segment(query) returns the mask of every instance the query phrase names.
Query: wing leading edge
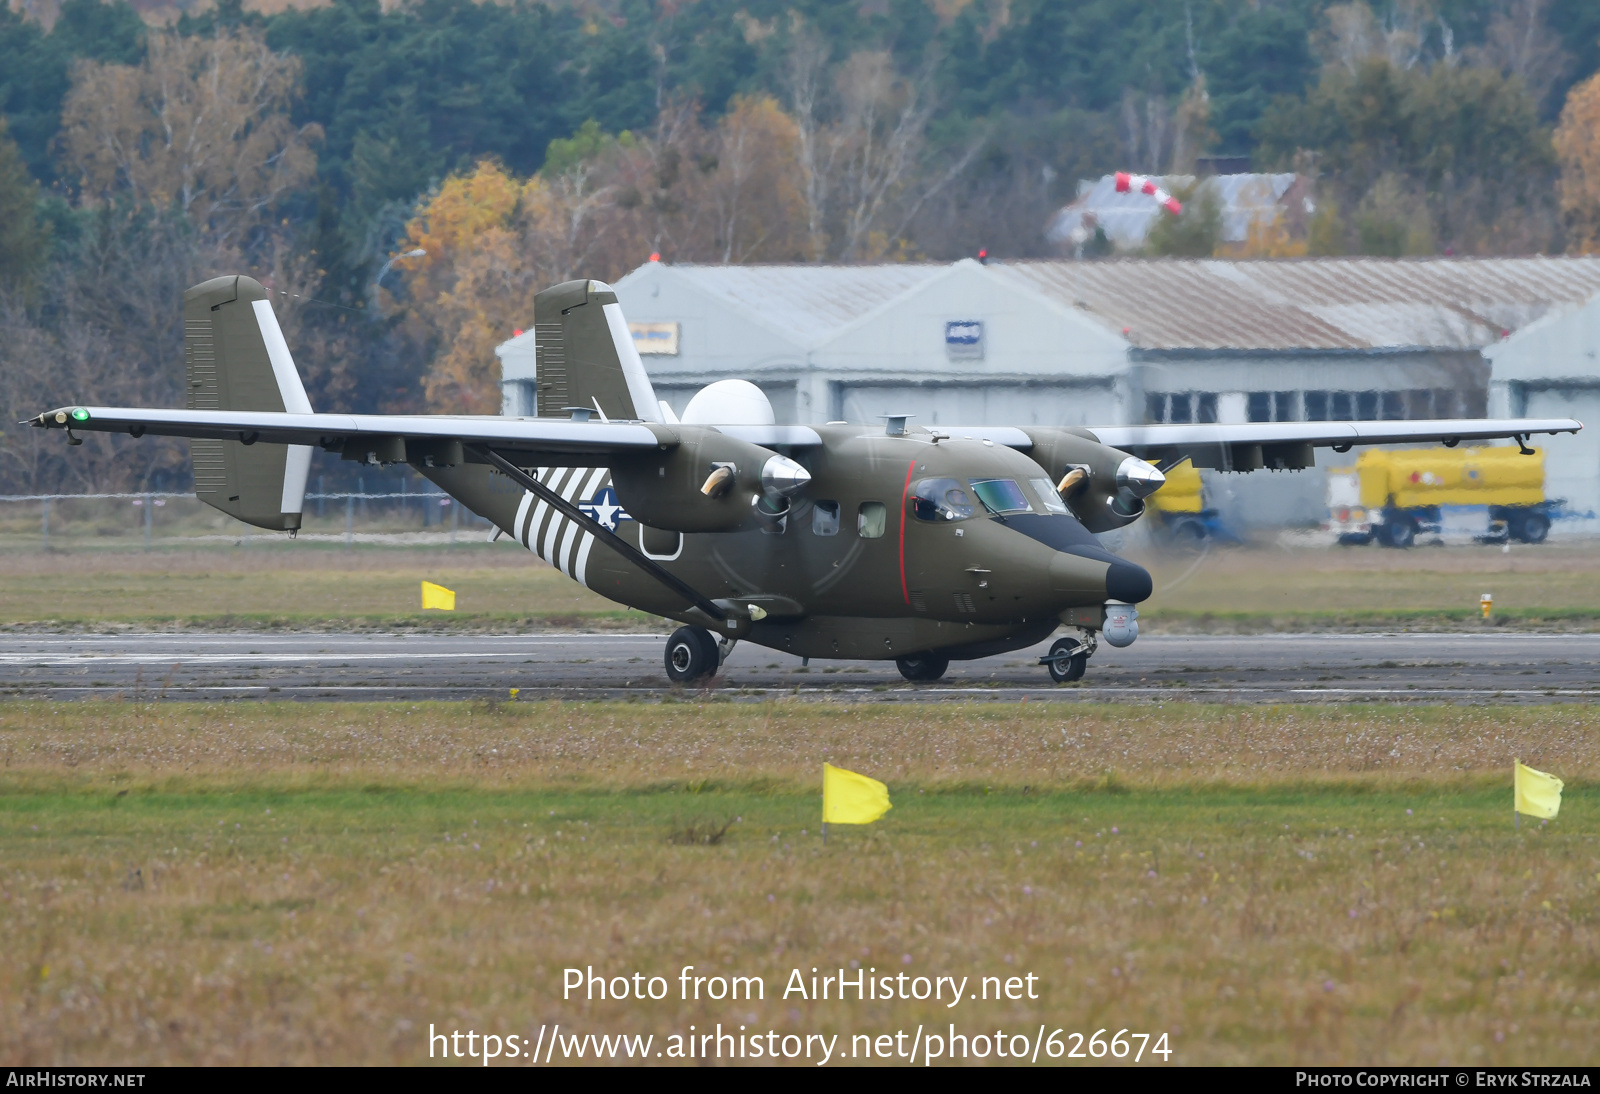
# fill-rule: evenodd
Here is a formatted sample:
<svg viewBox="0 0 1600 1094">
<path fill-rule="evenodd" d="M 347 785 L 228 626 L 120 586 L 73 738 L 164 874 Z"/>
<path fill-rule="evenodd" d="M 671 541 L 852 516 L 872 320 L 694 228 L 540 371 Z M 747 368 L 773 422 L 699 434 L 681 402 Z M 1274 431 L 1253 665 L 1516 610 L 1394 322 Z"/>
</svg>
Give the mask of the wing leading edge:
<svg viewBox="0 0 1600 1094">
<path fill-rule="evenodd" d="M 1439 442 L 1451 448 L 1461 442 L 1512 439 L 1523 445 L 1535 434 L 1577 433 L 1584 425 L 1575 419 L 1454 419 L 1450 420 L 1102 426 L 1092 426 L 1083 431 L 1100 442 L 1145 458 L 1171 464 L 1189 458 L 1196 466 L 1244 471 L 1262 468 L 1296 469 L 1311 466 L 1313 448 L 1328 447 L 1341 452 L 1357 445 Z"/>
<path fill-rule="evenodd" d="M 677 444 L 677 430 L 670 426 L 636 423 L 453 416 L 389 416 L 248 411 L 178 410 L 82 406 L 46 411 L 25 424 L 46 428 L 238 441 L 245 443 L 312 445 L 367 462 L 395 462 L 436 456 L 439 463 L 461 463 L 461 452 L 448 452 L 449 446 L 484 446 L 509 457 L 534 457 L 553 467 L 579 460 L 598 466 L 610 455 Z"/>
</svg>

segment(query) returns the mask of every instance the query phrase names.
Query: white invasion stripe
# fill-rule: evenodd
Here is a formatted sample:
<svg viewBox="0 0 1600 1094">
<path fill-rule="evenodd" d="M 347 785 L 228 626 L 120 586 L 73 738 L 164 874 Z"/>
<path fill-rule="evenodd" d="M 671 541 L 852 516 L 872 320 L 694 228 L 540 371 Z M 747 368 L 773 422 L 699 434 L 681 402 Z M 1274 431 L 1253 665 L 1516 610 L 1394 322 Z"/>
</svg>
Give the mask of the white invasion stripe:
<svg viewBox="0 0 1600 1094">
<path fill-rule="evenodd" d="M 312 415 L 312 409 L 270 302 L 266 300 L 255 300 L 252 305 L 286 413 Z"/>
<path fill-rule="evenodd" d="M 519 511 L 519 523 L 515 530 L 516 535 L 525 548 L 528 547 L 530 530 L 536 524 L 546 505 L 541 498 L 533 510 L 533 515 L 525 524 L 521 520 L 521 515 Z M 549 469 L 543 467 L 535 469 L 534 477 L 542 482 Z"/>
<path fill-rule="evenodd" d="M 596 469 L 589 479 L 583 490 L 578 496 L 580 501 L 592 499 L 602 479 L 606 476 L 608 469 L 603 467 Z"/>
<path fill-rule="evenodd" d="M 563 519 L 559 513 L 552 509 L 548 516 L 548 525 L 542 529 L 542 536 L 530 535 L 530 540 L 540 543 L 535 552 L 545 561 L 549 561 L 557 532 Z M 564 477 L 570 473 L 574 480 L 577 474 L 564 468 L 557 470 L 550 483 L 551 489 L 559 491 Z"/>
<path fill-rule="evenodd" d="M 522 526 L 522 522 L 533 499 L 532 493 L 525 490 L 519 504 L 510 532 L 515 537 Z"/>
<path fill-rule="evenodd" d="M 562 543 L 560 555 L 554 549 L 562 529 L 570 524 L 571 529 L 577 528 L 564 515 L 553 521 L 544 538 L 542 556 L 545 560 L 564 572 L 566 568 L 562 564 L 562 557 L 571 539 L 570 529 Z M 561 493 L 563 500 L 571 502 L 587 468 L 574 469 Z"/>
<path fill-rule="evenodd" d="M 569 520 L 566 525 L 565 533 L 562 538 L 559 551 L 556 557 L 556 565 L 562 572 L 572 576 L 571 567 L 567 564 L 569 549 L 576 534 L 579 530 L 577 523 Z"/>
<path fill-rule="evenodd" d="M 567 483 L 566 487 L 562 493 L 563 499 L 570 502 L 573 498 L 585 472 L 589 470 L 588 468 L 577 468 Z"/>
<path fill-rule="evenodd" d="M 592 547 L 595 541 L 595 536 L 591 533 L 585 531 L 580 545 L 574 567 L 573 575 L 580 584 L 586 584 L 586 564 Z"/>
<path fill-rule="evenodd" d="M 548 502 L 541 498 L 521 536 L 524 546 L 537 553 L 535 547 L 538 537 L 538 533 L 549 510 Z M 544 468 L 539 469 L 540 479 L 546 486 L 553 489 L 561 474 L 561 469 L 552 470 Z"/>
</svg>

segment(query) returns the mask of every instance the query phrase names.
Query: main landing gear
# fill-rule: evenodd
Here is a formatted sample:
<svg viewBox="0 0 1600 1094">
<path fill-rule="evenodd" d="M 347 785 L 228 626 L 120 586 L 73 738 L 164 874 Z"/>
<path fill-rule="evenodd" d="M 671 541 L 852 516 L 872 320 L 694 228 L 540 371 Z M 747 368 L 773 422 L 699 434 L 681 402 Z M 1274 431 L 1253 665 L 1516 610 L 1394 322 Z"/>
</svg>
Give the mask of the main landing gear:
<svg viewBox="0 0 1600 1094">
<path fill-rule="evenodd" d="M 692 683 L 713 677 L 736 643 L 731 639 L 719 639 L 705 628 L 687 625 L 677 629 L 668 639 L 664 654 L 666 672 L 672 683 Z"/>
<path fill-rule="evenodd" d="M 912 682 L 932 682 L 940 680 L 948 668 L 950 658 L 931 653 L 924 653 L 896 659 L 897 668 L 905 679 Z"/>
<path fill-rule="evenodd" d="M 1053 644 L 1048 654 L 1040 658 L 1040 663 L 1048 668 L 1051 679 L 1058 684 L 1078 681 L 1085 675 L 1088 659 L 1097 649 L 1096 636 L 1091 632 L 1083 632 L 1081 637 L 1063 637 Z"/>
</svg>

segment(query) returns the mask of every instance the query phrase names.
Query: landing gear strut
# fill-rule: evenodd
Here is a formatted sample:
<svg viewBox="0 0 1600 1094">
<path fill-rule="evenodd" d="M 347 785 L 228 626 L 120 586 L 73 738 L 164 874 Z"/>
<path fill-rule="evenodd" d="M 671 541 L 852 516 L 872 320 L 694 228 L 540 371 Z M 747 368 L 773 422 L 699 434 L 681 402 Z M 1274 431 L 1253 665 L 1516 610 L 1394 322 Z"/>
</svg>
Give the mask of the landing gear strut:
<svg viewBox="0 0 1600 1094">
<path fill-rule="evenodd" d="M 1052 646 L 1048 654 L 1040 658 L 1040 663 L 1047 667 L 1052 680 L 1059 684 L 1073 682 L 1081 679 L 1085 673 L 1088 660 L 1097 647 L 1096 636 L 1091 632 L 1083 632 L 1082 638 L 1066 637 L 1057 640 Z"/>
<path fill-rule="evenodd" d="M 716 637 L 704 628 L 696 626 L 683 626 L 674 631 L 667 641 L 665 649 L 665 666 L 668 677 L 674 683 L 689 683 L 714 676 L 720 666 L 723 655 Z"/>
</svg>

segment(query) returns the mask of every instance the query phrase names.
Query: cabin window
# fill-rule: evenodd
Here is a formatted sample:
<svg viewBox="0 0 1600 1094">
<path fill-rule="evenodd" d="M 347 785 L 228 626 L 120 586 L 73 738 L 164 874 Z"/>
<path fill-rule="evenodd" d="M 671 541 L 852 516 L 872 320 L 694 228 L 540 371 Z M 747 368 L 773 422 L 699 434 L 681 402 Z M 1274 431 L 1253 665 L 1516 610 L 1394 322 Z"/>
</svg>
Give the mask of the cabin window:
<svg viewBox="0 0 1600 1094">
<path fill-rule="evenodd" d="M 838 501 L 816 501 L 813 505 L 812 531 L 815 536 L 833 536 L 837 534 L 839 529 L 839 523 L 840 507 Z"/>
<path fill-rule="evenodd" d="M 1054 485 L 1048 478 L 1037 478 L 1030 481 L 1043 506 L 1051 514 L 1069 514 L 1069 507 L 1064 503 Z"/>
<path fill-rule="evenodd" d="M 1004 479 L 972 481 L 973 491 L 988 510 L 997 515 L 1001 514 L 1030 511 L 1031 507 L 1021 489 L 1014 480 Z"/>
<path fill-rule="evenodd" d="M 858 534 L 864 539 L 880 538 L 885 534 L 887 523 L 887 507 L 881 502 L 870 501 L 861 503 L 858 512 Z"/>
<path fill-rule="evenodd" d="M 961 520 L 973 516 L 975 509 L 967 492 L 957 480 L 946 478 L 931 478 L 918 481 L 913 488 L 911 494 L 914 515 L 920 520 L 933 522 Z"/>
</svg>

